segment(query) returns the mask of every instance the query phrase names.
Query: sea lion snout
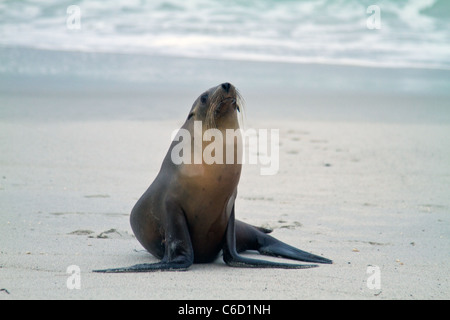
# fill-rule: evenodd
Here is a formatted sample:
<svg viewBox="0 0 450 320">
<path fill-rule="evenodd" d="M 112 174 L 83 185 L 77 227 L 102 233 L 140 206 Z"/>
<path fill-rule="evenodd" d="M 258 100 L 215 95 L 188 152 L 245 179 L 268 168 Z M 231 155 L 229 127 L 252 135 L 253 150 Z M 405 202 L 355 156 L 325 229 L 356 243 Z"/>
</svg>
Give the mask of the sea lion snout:
<svg viewBox="0 0 450 320">
<path fill-rule="evenodd" d="M 217 94 L 217 100 L 227 100 L 231 98 L 232 98 L 236 99 L 237 91 L 235 87 L 230 83 L 226 82 L 221 84 L 216 87 L 215 88 L 214 93 L 215 97 Z"/>
<path fill-rule="evenodd" d="M 215 118 L 219 118 L 232 111 L 234 111 L 238 108 L 237 105 L 239 94 L 236 88 L 230 83 L 226 82 L 219 85 L 215 88 L 211 98 L 211 102 L 209 107 Z"/>
<path fill-rule="evenodd" d="M 231 84 L 227 82 L 228 83 L 223 83 L 221 86 L 223 90 L 224 90 L 228 93 L 232 85 Z"/>
</svg>

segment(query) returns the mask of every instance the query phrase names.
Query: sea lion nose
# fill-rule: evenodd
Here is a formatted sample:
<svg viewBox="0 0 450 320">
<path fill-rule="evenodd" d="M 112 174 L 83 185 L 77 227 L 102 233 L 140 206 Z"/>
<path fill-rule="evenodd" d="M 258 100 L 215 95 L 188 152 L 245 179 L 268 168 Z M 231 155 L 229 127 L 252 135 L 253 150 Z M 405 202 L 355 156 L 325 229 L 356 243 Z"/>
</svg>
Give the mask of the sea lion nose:
<svg viewBox="0 0 450 320">
<path fill-rule="evenodd" d="M 224 83 L 221 85 L 224 90 L 228 93 L 231 87 L 231 84 L 227 82 L 228 83 Z"/>
</svg>

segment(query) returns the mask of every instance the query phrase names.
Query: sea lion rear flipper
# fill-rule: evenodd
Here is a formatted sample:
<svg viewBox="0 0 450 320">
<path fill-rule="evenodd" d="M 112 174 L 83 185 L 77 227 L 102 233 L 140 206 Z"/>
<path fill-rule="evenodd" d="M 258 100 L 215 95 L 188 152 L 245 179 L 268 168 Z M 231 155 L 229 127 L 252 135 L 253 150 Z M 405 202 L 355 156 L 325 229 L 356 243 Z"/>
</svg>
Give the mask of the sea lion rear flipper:
<svg viewBox="0 0 450 320">
<path fill-rule="evenodd" d="M 102 273 L 125 273 L 142 272 L 165 271 L 186 271 L 193 263 L 194 257 L 194 253 L 185 216 L 181 208 L 178 207 L 174 201 L 166 201 L 166 215 L 165 244 L 164 256 L 160 263 L 146 264 L 140 264 L 128 267 L 102 270 L 93 270 L 93 272 Z"/>
<path fill-rule="evenodd" d="M 263 255 L 280 257 L 295 260 L 307 262 L 319 263 L 328 264 L 332 264 L 332 260 L 306 252 L 291 246 L 276 239 L 268 235 L 264 235 L 264 244 L 258 249 L 259 253 Z"/>
<path fill-rule="evenodd" d="M 317 265 L 302 265 L 296 264 L 278 263 L 270 261 L 246 258 L 239 255 L 236 248 L 235 217 L 234 204 L 232 210 L 227 226 L 225 243 L 223 249 L 223 258 L 226 264 L 233 267 L 260 268 L 273 268 L 296 269 L 301 269 L 317 267 Z M 265 234 L 263 232 L 259 231 L 261 234 Z"/>
<path fill-rule="evenodd" d="M 333 262 L 326 258 L 309 253 L 296 248 L 285 243 L 269 235 L 258 227 L 253 226 L 238 220 L 235 221 L 236 234 L 236 245 L 238 253 L 247 250 L 256 250 L 263 255 L 279 257 L 306 262 L 331 264 Z"/>
</svg>

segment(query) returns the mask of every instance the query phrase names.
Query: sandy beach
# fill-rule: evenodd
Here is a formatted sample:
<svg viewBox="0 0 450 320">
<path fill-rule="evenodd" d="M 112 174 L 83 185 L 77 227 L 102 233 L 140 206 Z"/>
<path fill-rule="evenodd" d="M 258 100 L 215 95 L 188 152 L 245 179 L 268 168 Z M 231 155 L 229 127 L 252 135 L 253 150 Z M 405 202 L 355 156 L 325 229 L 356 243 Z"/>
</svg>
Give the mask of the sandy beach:
<svg viewBox="0 0 450 320">
<path fill-rule="evenodd" d="M 83 79 L 63 82 L 47 76 L 45 84 L 22 75 L 15 78 L 2 76 L 0 134 L 0 299 L 449 299 L 450 197 L 450 154 L 448 97 L 442 94 L 379 94 L 376 88 L 369 93 L 346 90 L 350 85 L 344 81 L 342 96 L 336 88 L 328 97 L 310 87 L 308 93 L 268 81 L 259 87 L 241 76 L 234 81 L 246 99 L 247 128 L 280 129 L 280 169 L 275 176 L 261 176 L 257 165 L 245 165 L 241 179 L 236 212 L 238 220 L 271 228 L 275 237 L 299 248 L 332 259 L 334 264 L 306 270 L 248 269 L 229 268 L 220 257 L 215 263 L 194 265 L 188 272 L 162 272 L 138 274 L 95 274 L 93 269 L 127 266 L 157 260 L 142 248 L 129 227 L 129 211 L 155 177 L 170 143 L 170 134 L 182 124 L 192 103 L 201 91 L 221 83 L 211 78 L 167 86 L 170 76 L 159 84 L 164 89 L 101 82 L 97 86 L 83 85 Z M 73 265 L 79 266 L 81 288 L 70 290 L 67 268 Z M 380 281 L 376 287 L 372 285 L 373 267 L 377 268 Z M 327 68 L 305 66 L 309 72 Z M 257 67 L 246 63 L 247 71 Z M 379 102 L 366 99 L 368 94 Z"/>
</svg>

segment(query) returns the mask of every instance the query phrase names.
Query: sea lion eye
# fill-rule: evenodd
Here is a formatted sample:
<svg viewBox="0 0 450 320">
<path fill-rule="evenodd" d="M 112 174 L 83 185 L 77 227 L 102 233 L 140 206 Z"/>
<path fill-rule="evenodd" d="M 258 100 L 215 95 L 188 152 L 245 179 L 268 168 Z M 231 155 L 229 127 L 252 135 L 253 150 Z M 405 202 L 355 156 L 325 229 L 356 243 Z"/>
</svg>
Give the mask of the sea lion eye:
<svg viewBox="0 0 450 320">
<path fill-rule="evenodd" d="M 202 104 L 206 104 L 208 98 L 208 94 L 205 94 L 201 96 L 201 102 Z"/>
<path fill-rule="evenodd" d="M 188 119 L 187 120 L 191 119 L 194 115 L 194 113 L 192 112 L 188 115 Z"/>
</svg>

